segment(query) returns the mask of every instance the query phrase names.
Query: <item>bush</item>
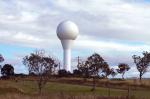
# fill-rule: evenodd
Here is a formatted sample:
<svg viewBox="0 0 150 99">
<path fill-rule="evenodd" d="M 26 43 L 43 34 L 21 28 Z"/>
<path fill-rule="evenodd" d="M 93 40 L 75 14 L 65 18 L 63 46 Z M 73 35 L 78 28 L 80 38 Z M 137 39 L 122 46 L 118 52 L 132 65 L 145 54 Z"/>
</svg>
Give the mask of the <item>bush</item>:
<svg viewBox="0 0 150 99">
<path fill-rule="evenodd" d="M 73 76 L 77 77 L 81 77 L 82 76 L 82 72 L 79 70 L 75 69 L 74 71 L 73 69 Z"/>
<path fill-rule="evenodd" d="M 72 76 L 72 73 L 68 71 L 67 71 L 64 69 L 58 71 L 58 76 L 61 77 L 68 77 Z"/>
</svg>

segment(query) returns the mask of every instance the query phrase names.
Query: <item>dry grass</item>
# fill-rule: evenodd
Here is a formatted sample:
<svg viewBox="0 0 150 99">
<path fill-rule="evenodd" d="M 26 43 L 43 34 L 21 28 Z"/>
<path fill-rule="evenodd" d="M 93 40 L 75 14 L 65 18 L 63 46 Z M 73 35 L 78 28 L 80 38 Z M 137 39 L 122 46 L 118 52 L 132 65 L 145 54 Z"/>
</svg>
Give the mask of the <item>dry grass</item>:
<svg viewBox="0 0 150 99">
<path fill-rule="evenodd" d="M 81 96 L 77 95 L 79 96 L 75 95 L 77 96 L 73 95 L 66 95 L 62 93 L 58 94 L 54 94 L 48 95 L 39 95 L 41 96 L 37 95 L 33 96 L 18 94 L 8 94 L 2 95 L 1 94 L 0 99 L 130 99 L 126 97 L 105 97 L 101 96 L 89 95 L 79 95 Z M 131 99 L 136 99 L 134 97 Z"/>
<path fill-rule="evenodd" d="M 140 83 L 139 85 L 139 81 L 129 80 L 106 80 L 108 79 L 99 80 L 97 83 L 97 87 L 95 92 L 94 93 L 90 91 L 91 87 L 91 79 L 88 79 L 87 82 L 83 82 L 83 79 L 79 78 L 61 78 L 59 79 L 51 79 L 47 84 L 43 90 L 43 93 L 46 94 L 41 96 L 37 95 L 34 95 L 38 93 L 36 81 L 34 81 L 23 79 L 18 80 L 18 82 L 17 82 L 14 80 L 0 80 L 0 99 L 126 99 L 128 98 L 124 97 L 128 95 L 128 85 L 130 85 L 130 96 L 135 96 L 137 99 L 137 97 L 140 99 L 150 99 L 150 80 L 143 80 L 141 85 Z M 108 95 L 108 84 L 110 88 L 110 95 Z M 105 97 L 107 96 L 114 96 L 112 97 Z M 129 99 L 136 99 L 133 97 Z M 136 87 L 134 86 L 136 83 Z M 55 94 L 58 93 L 60 94 Z M 140 98 L 143 97 L 145 98 Z"/>
</svg>

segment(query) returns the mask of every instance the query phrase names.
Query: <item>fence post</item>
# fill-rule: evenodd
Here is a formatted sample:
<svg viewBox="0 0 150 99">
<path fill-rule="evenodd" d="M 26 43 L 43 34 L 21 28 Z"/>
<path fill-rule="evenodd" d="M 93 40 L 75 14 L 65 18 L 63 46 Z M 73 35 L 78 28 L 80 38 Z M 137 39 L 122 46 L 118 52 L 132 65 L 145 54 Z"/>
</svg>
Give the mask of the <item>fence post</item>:
<svg viewBox="0 0 150 99">
<path fill-rule="evenodd" d="M 126 99 L 130 99 L 130 97 L 131 91 L 130 93 L 131 89 L 130 91 L 130 85 L 128 83 L 128 97 L 127 95 L 128 98 Z"/>
</svg>

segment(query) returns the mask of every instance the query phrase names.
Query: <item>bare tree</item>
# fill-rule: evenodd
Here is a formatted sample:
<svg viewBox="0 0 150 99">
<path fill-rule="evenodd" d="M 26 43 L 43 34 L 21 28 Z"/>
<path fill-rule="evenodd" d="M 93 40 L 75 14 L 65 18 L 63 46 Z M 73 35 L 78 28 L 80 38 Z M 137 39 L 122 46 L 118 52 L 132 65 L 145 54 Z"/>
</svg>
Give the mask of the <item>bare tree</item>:
<svg viewBox="0 0 150 99">
<path fill-rule="evenodd" d="M 3 56 L 0 54 L 0 62 L 3 62 L 4 60 Z"/>
<path fill-rule="evenodd" d="M 121 74 L 122 74 L 122 79 L 124 79 L 124 76 L 125 72 L 129 70 L 130 68 L 128 64 L 124 63 L 120 63 L 118 66 L 117 72 Z"/>
<path fill-rule="evenodd" d="M 23 60 L 23 64 L 28 67 L 29 73 L 31 73 L 31 72 L 37 75 L 38 77 L 37 81 L 38 85 L 39 93 L 41 93 L 41 91 L 44 86 L 48 80 L 48 79 L 52 74 L 54 72 L 53 69 L 54 71 L 53 67 L 54 68 L 58 65 L 52 57 L 48 56 L 45 55 L 45 51 L 41 50 L 37 50 L 37 51 L 34 52 L 36 53 L 31 53 L 31 54 L 24 57 Z"/>
<path fill-rule="evenodd" d="M 143 57 L 135 55 L 133 55 L 134 63 L 136 64 L 137 70 L 138 70 L 140 74 L 139 75 L 141 81 L 143 75 L 147 72 L 148 67 L 150 64 L 150 53 L 146 52 L 143 52 Z"/>
<path fill-rule="evenodd" d="M 4 61 L 4 59 L 2 55 L 0 53 L 0 63 Z M 2 69 L 2 66 L 0 64 L 0 69 Z"/>
</svg>

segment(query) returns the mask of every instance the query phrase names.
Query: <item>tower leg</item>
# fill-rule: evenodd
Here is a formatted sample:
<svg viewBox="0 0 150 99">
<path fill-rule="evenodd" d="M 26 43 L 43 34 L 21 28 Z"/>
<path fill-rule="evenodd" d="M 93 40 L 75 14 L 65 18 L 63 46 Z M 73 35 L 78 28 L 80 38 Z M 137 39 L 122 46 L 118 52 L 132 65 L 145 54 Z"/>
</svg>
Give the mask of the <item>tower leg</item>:
<svg viewBox="0 0 150 99">
<path fill-rule="evenodd" d="M 71 50 L 69 49 L 65 49 L 64 52 L 64 69 L 71 72 Z"/>
</svg>

